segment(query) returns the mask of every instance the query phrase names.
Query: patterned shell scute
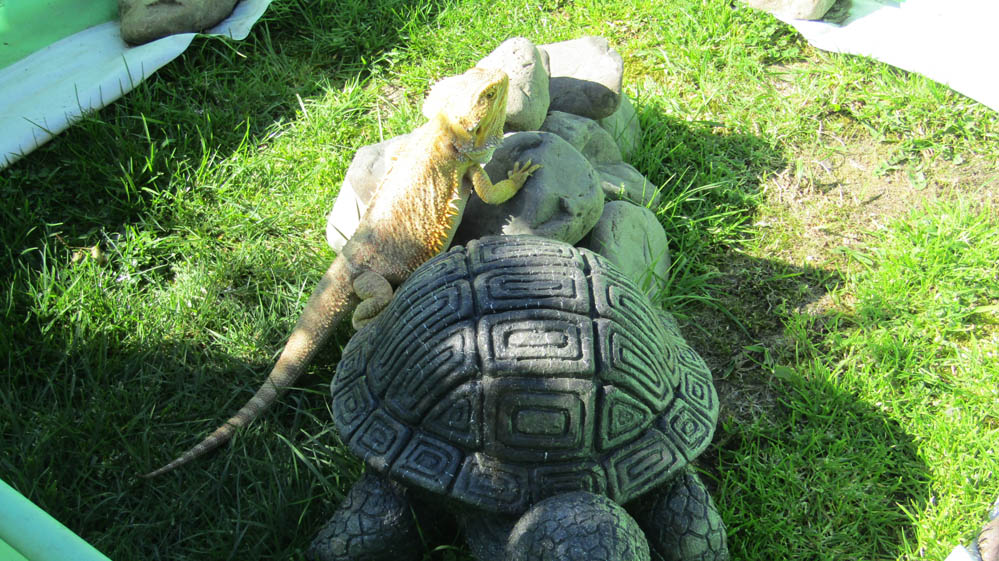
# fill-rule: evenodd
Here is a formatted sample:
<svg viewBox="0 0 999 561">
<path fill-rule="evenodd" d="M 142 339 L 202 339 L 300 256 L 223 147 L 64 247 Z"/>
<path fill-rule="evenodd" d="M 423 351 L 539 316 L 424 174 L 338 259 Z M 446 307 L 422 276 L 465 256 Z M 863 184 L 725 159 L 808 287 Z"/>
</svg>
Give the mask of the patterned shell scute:
<svg viewBox="0 0 999 561">
<path fill-rule="evenodd" d="M 493 512 L 520 514 L 537 501 L 562 492 L 588 490 L 624 503 L 667 481 L 708 446 L 717 420 L 718 404 L 710 373 L 698 355 L 683 341 L 668 315 L 652 306 L 631 281 L 601 257 L 560 242 L 527 236 L 497 236 L 474 241 L 429 260 L 398 288 L 392 302 L 373 323 L 356 334 L 345 349 L 332 385 L 334 420 L 344 441 L 372 467 L 405 483 Z"/>
</svg>

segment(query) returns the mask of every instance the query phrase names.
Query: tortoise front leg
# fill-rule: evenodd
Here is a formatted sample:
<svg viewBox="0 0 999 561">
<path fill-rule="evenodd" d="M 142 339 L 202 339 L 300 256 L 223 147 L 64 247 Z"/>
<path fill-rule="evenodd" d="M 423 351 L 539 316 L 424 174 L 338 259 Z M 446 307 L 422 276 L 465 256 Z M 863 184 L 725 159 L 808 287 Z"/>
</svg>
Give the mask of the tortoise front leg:
<svg viewBox="0 0 999 561">
<path fill-rule="evenodd" d="M 624 509 L 605 496 L 582 491 L 578 491 L 547 498 L 537 503 L 521 517 L 510 533 L 503 561 L 650 561 L 649 544 L 636 522 Z"/>
<path fill-rule="evenodd" d="M 405 561 L 419 559 L 423 550 L 419 538 L 416 521 L 402 487 L 380 475 L 366 473 L 352 488 L 334 514 L 313 541 L 307 553 L 307 558 L 313 561 Z"/>
</svg>

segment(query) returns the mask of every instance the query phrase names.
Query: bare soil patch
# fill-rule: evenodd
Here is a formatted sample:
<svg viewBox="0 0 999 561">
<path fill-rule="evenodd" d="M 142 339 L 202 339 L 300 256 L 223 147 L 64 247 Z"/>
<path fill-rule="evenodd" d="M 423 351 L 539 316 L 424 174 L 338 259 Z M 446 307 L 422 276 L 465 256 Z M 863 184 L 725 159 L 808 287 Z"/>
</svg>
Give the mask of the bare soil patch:
<svg viewBox="0 0 999 561">
<path fill-rule="evenodd" d="M 863 251 L 868 235 L 925 203 L 962 194 L 973 194 L 984 204 L 994 203 L 999 193 L 999 166 L 978 159 L 957 164 L 936 159 L 930 154 L 920 163 L 890 164 L 896 157 L 894 144 L 877 141 L 864 131 L 854 131 L 848 135 L 822 134 L 829 141 L 805 149 L 796 162 L 768 180 L 764 187 L 768 194 L 768 204 L 761 212 L 757 225 L 768 231 L 761 236 L 767 253 L 794 263 L 806 263 L 816 266 L 848 267 L 847 250 Z M 765 243 L 769 239 L 782 243 Z"/>
<path fill-rule="evenodd" d="M 859 265 L 849 255 L 865 252 L 873 233 L 925 203 L 962 194 L 974 196 L 983 205 L 994 205 L 999 197 L 999 166 L 979 159 L 955 164 L 928 156 L 919 164 L 892 165 L 897 145 L 878 141 L 859 125 L 851 123 L 841 127 L 849 133 L 821 133 L 822 142 L 802 149 L 789 166 L 765 179 L 762 186 L 767 198 L 755 217 L 756 239 L 745 251 L 734 251 L 717 265 L 717 275 L 712 295 L 738 322 L 713 307 L 701 306 L 690 310 L 684 332 L 712 368 L 723 405 L 723 412 L 741 423 L 774 413 L 777 401 L 772 388 L 774 366 L 794 352 L 785 334 L 786 321 L 794 315 L 806 314 L 820 321 L 836 305 L 828 292 L 840 283 L 841 275 Z M 849 302 L 849 293 L 839 298 Z"/>
</svg>

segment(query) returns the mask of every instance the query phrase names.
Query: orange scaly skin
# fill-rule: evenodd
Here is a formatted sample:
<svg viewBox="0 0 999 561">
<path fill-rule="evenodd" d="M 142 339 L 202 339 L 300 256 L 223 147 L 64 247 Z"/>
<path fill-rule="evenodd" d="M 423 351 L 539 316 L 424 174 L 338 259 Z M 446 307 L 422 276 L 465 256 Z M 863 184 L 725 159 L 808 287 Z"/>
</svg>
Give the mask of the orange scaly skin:
<svg viewBox="0 0 999 561">
<path fill-rule="evenodd" d="M 416 268 L 448 246 L 471 188 L 487 203 L 498 204 L 512 197 L 539 165 L 515 165 L 508 179 L 493 184 L 481 167 L 501 141 L 505 119 L 508 78 L 502 71 L 474 68 L 461 75 L 443 79 L 431 89 L 422 112 L 431 120 L 414 131 L 377 189 L 358 228 L 317 285 L 270 375 L 252 398 L 229 420 L 178 458 L 143 477 L 152 477 L 179 467 L 227 442 L 236 430 L 250 423 L 275 400 L 281 391 L 294 383 L 337 325 L 352 312 L 355 329 L 372 320 L 391 299 L 392 288 L 405 280 Z"/>
</svg>

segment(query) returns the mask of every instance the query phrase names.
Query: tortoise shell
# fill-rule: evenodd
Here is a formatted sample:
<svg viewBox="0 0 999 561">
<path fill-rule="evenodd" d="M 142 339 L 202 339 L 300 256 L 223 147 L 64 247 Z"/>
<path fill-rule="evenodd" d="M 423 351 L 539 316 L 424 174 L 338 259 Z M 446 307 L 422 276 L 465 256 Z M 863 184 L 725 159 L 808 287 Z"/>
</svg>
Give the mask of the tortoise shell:
<svg viewBox="0 0 999 561">
<path fill-rule="evenodd" d="M 623 504 L 674 476 L 710 443 L 719 406 L 710 373 L 701 358 L 682 339 L 667 314 L 656 309 L 633 283 L 605 259 L 589 251 L 551 240 L 528 236 L 498 236 L 472 241 L 429 260 L 398 288 L 391 303 L 372 324 L 358 332 L 345 348 L 332 385 L 334 421 L 344 442 L 370 466 L 406 484 L 494 512 L 518 514 L 546 497 L 577 490 L 599 493 Z"/>
</svg>

